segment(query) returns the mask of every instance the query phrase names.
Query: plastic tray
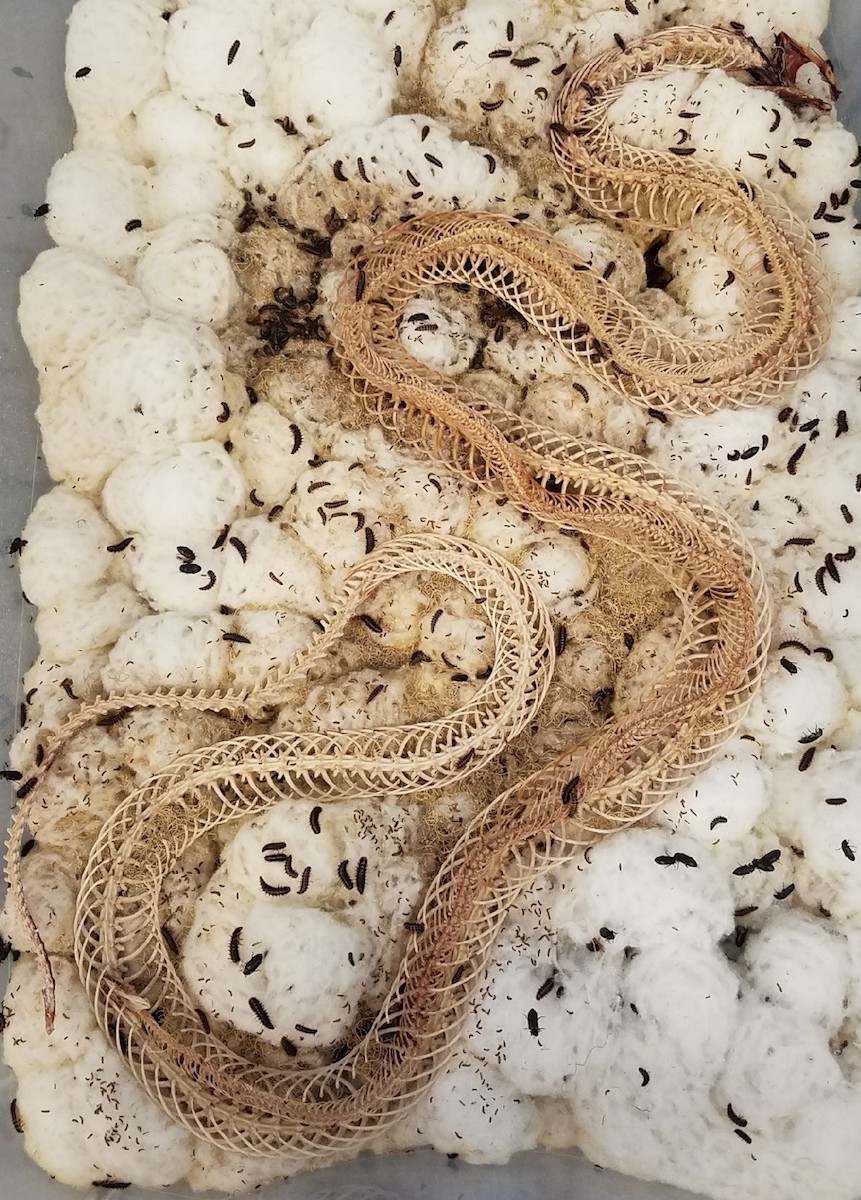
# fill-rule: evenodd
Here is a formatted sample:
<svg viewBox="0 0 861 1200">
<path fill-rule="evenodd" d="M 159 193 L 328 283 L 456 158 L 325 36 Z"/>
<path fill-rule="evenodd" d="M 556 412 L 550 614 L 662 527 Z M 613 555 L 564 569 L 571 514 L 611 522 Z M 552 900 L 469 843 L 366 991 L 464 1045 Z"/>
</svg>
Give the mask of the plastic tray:
<svg viewBox="0 0 861 1200">
<path fill-rule="evenodd" d="M 65 24 L 73 0 L 0 0 L 0 222 L 0 557 L 0 736 L 5 747 L 16 726 L 21 676 L 34 658 L 33 611 L 22 599 L 14 558 L 5 557 L 11 540 L 19 534 L 36 498 L 49 484 L 38 448 L 38 431 L 34 415 L 38 394 L 36 375 L 18 332 L 16 319 L 18 279 L 48 242 L 41 222 L 33 220 L 32 211 L 42 202 L 47 174 L 54 161 L 71 146 L 73 124 L 62 83 Z M 689 1200 L 692 1195 L 659 1185 L 641 1183 L 592 1166 L 576 1154 L 541 1152 L 521 1154 L 504 1167 L 469 1167 L 424 1150 L 413 1154 L 364 1159 L 269 1186 L 262 1194 L 277 1200 L 289 1194 L 291 1200 L 412 1200 L 421 1196 L 439 1200 Z M 5 1113 L 13 1093 L 12 1073 L 0 1066 L 0 1159 L 3 1165 L 0 1189 L 1 1200 L 66 1200 L 78 1193 L 53 1181 L 29 1160 Z M 845 92 L 840 105 L 843 119 L 861 133 L 861 12 L 857 0 L 832 0 L 832 18 L 827 45 Z M 93 1200 L 113 1194 L 132 1200 L 147 1200 L 167 1193 L 133 1188 L 115 1193 L 92 1190 Z M 9 790 L 0 795 L 0 821 L 6 826 Z"/>
</svg>

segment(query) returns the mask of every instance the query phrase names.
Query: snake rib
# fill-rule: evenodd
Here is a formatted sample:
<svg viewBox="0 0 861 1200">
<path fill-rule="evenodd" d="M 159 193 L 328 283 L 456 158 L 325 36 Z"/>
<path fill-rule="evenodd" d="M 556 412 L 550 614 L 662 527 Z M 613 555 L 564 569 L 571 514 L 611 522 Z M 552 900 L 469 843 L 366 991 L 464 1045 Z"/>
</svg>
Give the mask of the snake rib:
<svg viewBox="0 0 861 1200">
<path fill-rule="evenodd" d="M 48 1017 L 53 1019 L 51 965 L 25 904 L 17 845 L 38 783 L 78 732 L 109 714 L 140 705 L 200 708 L 246 717 L 286 701 L 293 687 L 332 646 L 375 586 L 408 570 L 441 570 L 483 598 L 496 642 L 495 668 L 474 699 L 443 720 L 359 732 L 249 733 L 182 756 L 126 797 L 100 833 L 83 874 L 75 917 L 75 958 L 97 1020 L 144 1088 L 176 1119 L 201 1138 L 245 1153 L 328 1157 L 345 1152 L 402 1118 L 450 1059 L 507 908 L 526 885 L 608 833 L 643 819 L 689 778 L 735 730 L 762 676 L 771 628 L 764 579 L 750 547 L 733 521 L 691 490 L 633 454 L 548 431 L 414 360 L 400 342 L 399 323 L 407 301 L 435 282 L 468 283 L 500 297 L 615 392 L 640 404 L 681 413 L 770 400 L 816 362 L 829 329 L 825 275 L 808 232 L 775 195 L 722 168 L 626 145 L 608 128 L 608 110 L 625 83 L 682 67 L 755 70 L 766 61 L 753 43 L 731 31 L 675 27 L 594 59 L 569 78 L 557 103 L 550 139 L 561 170 L 584 205 L 599 216 L 693 233 L 727 258 L 743 287 L 746 314 L 738 331 L 714 343 L 685 342 L 654 323 L 570 251 L 536 228 L 498 213 L 436 213 L 398 225 L 361 250 L 345 273 L 337 299 L 334 338 L 338 359 L 363 405 L 404 441 L 546 522 L 624 545 L 664 575 L 680 599 L 684 620 L 672 668 L 636 711 L 623 712 L 553 762 L 513 785 L 477 814 L 439 870 L 382 1009 L 365 1038 L 341 1062 L 319 1069 L 277 1070 L 241 1057 L 203 1027 L 160 934 L 159 897 L 163 880 L 187 847 L 205 832 L 297 795 L 322 801 L 416 793 L 480 768 L 535 715 L 555 663 L 550 625 L 540 601 L 521 575 L 498 557 L 454 539 L 420 536 L 390 542 L 353 572 L 327 630 L 264 686 L 245 692 L 108 697 L 74 715 L 25 786 L 9 843 L 8 869 L 13 892 L 42 964 Z"/>
</svg>

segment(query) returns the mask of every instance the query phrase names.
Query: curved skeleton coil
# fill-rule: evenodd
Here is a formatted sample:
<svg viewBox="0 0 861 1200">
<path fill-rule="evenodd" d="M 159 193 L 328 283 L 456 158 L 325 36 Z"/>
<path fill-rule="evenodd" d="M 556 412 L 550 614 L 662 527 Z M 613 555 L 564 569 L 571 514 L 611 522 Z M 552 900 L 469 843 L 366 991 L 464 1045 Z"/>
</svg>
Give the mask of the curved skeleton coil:
<svg viewBox="0 0 861 1200">
<path fill-rule="evenodd" d="M 325 1157 L 342 1154 L 394 1122 L 425 1093 L 454 1049 L 501 923 L 513 899 L 536 878 L 610 832 L 641 820 L 688 780 L 735 730 L 761 680 L 770 633 L 764 581 L 751 549 L 732 521 L 687 487 L 634 455 L 546 430 L 413 360 L 399 340 L 399 323 L 407 301 L 434 282 L 468 283 L 502 298 L 607 386 L 637 403 L 676 413 L 770 400 L 816 362 L 829 329 L 824 274 L 809 233 L 776 196 L 718 167 L 625 145 L 608 128 L 607 111 L 625 83 L 678 68 L 759 69 L 765 59 L 748 40 L 730 31 L 675 27 L 594 59 L 569 78 L 558 100 L 550 137 L 561 169 L 584 204 L 599 216 L 691 232 L 725 256 L 743 287 L 746 311 L 739 330 L 718 343 L 685 342 L 652 322 L 577 256 L 537 229 L 497 213 L 432 214 L 399 225 L 362 249 L 345 274 L 337 300 L 334 339 L 339 360 L 361 402 L 401 439 L 543 520 L 627 547 L 664 575 L 678 595 L 685 618 L 670 671 L 634 711 L 624 711 L 551 764 L 515 784 L 477 813 L 433 880 L 385 1003 L 367 1035 L 343 1060 L 324 1068 L 279 1070 L 243 1058 L 203 1027 L 160 932 L 159 897 L 163 881 L 189 844 L 215 826 L 259 813 L 280 799 L 298 795 L 323 801 L 422 792 L 480 769 L 531 719 L 544 696 L 554 664 L 551 630 L 542 605 L 522 576 L 500 558 L 454 539 L 420 536 L 392 541 L 352 572 L 328 629 L 268 683 L 249 692 L 179 693 L 109 697 L 76 713 L 25 785 L 9 845 L 9 879 L 43 967 L 48 1018 L 53 1020 L 51 964 L 25 906 L 18 849 L 28 805 L 58 754 L 82 728 L 126 708 L 145 705 L 256 715 L 279 703 L 334 643 L 376 585 L 405 571 L 440 570 L 483 599 L 497 645 L 493 672 L 472 700 L 442 720 L 352 733 L 250 733 L 180 757 L 125 799 L 101 830 L 84 872 L 75 918 L 75 957 L 98 1021 L 145 1089 L 180 1123 L 210 1142 L 247 1153 Z"/>
</svg>

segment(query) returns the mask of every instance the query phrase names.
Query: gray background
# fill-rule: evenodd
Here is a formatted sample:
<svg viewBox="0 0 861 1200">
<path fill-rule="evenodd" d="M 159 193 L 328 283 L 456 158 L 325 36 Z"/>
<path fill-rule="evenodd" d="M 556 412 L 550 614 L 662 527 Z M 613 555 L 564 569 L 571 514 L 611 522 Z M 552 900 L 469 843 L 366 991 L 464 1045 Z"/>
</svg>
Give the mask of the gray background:
<svg viewBox="0 0 861 1200">
<path fill-rule="evenodd" d="M 63 52 L 65 21 L 73 0 L 0 0 L 0 373 L 0 737 L 4 748 L 13 730 L 22 674 L 34 657 L 31 608 L 23 603 L 14 560 L 6 553 L 13 538 L 19 534 L 37 496 L 48 484 L 38 447 L 34 413 L 38 395 L 35 372 L 17 331 L 17 280 L 48 241 L 41 223 L 30 215 L 44 198 L 45 180 L 53 162 L 70 146 L 73 128 L 63 89 Z M 289 1186 L 291 1200 L 443 1200 L 682 1200 L 689 1194 L 654 1185 L 642 1184 L 593 1167 L 578 1156 L 555 1153 L 522 1154 L 506 1167 L 468 1167 L 427 1152 L 368 1160 L 307 1175 Z M 75 1193 L 51 1180 L 28 1160 L 6 1114 L 13 1091 L 10 1072 L 0 1067 L 0 1160 L 3 1164 L 0 1197 L 66 1200 Z M 844 119 L 861 132 L 861 11 L 856 0 L 832 0 L 832 21 L 827 47 L 845 91 L 840 107 Z M 112 1194 L 137 1200 L 166 1194 L 133 1189 L 118 1192 L 92 1191 L 93 1200 Z M 5 826 L 11 789 L 0 781 L 0 824 Z M 288 1195 L 287 1188 L 274 1185 L 264 1193 L 273 1199 Z"/>
</svg>

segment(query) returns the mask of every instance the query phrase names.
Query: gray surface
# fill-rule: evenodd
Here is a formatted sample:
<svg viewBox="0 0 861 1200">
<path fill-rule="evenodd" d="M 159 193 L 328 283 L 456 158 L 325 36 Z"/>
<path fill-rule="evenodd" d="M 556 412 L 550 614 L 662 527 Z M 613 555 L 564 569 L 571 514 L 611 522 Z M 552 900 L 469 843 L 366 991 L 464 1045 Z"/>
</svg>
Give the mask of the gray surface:
<svg viewBox="0 0 861 1200">
<path fill-rule="evenodd" d="M 46 177 L 52 163 L 69 147 L 73 128 L 62 86 L 62 52 L 65 19 L 72 0 L 0 0 L 0 361 L 0 708 L 0 733 L 5 747 L 13 730 L 22 673 L 34 656 L 30 609 L 23 604 L 14 563 L 5 554 L 47 481 L 37 451 L 37 427 L 33 415 L 37 398 L 36 375 L 18 335 L 15 316 L 18 278 L 47 242 L 41 223 L 29 214 L 42 202 Z M 427 1152 L 381 1159 L 369 1159 L 305 1176 L 289 1185 L 290 1200 L 416 1200 L 422 1196 L 440 1200 L 683 1200 L 689 1194 L 656 1185 L 642 1184 L 593 1167 L 578 1156 L 554 1153 L 521 1154 L 506 1167 L 468 1167 Z M 861 11 L 856 0 L 835 0 L 828 49 L 846 91 L 841 106 L 844 119 L 861 130 Z M 0 1111 L 0 1197 L 64 1200 L 75 1193 L 52 1181 L 29 1161 L 10 1125 L 5 1103 Z M 12 1096 L 10 1072 L 0 1067 L 0 1098 Z M 115 1194 L 135 1200 L 166 1194 L 131 1189 Z M 274 1185 L 262 1193 L 274 1200 L 287 1195 L 287 1187 Z M 0 810 L 4 811 L 10 790 L 0 782 Z M 93 1198 L 110 1194 L 94 1190 Z"/>
</svg>

